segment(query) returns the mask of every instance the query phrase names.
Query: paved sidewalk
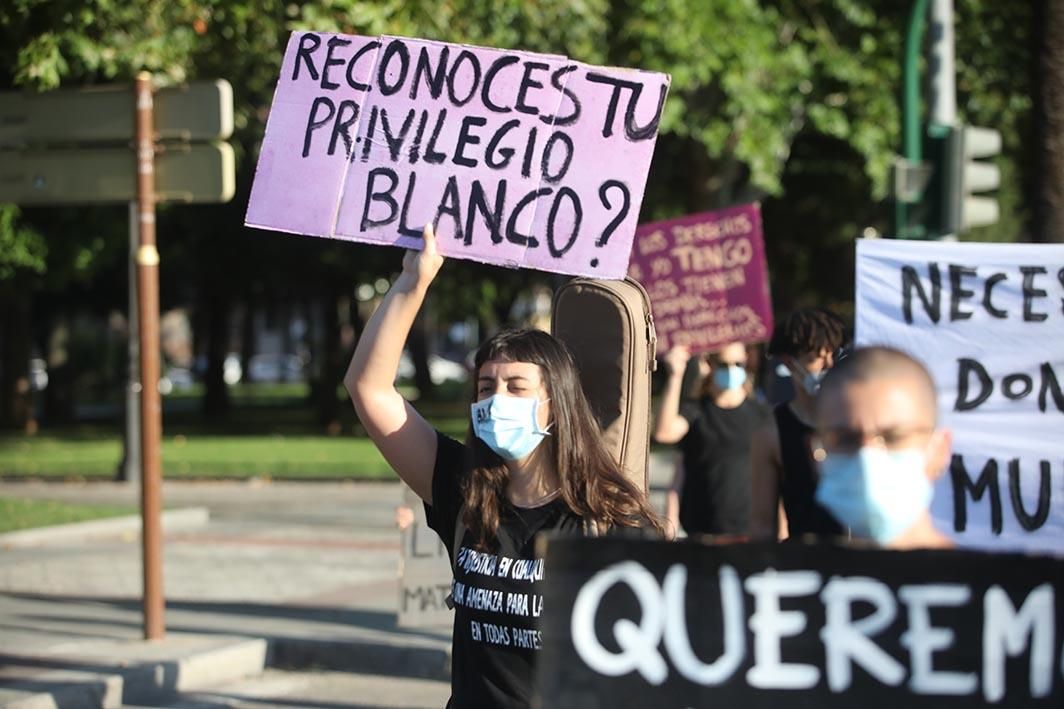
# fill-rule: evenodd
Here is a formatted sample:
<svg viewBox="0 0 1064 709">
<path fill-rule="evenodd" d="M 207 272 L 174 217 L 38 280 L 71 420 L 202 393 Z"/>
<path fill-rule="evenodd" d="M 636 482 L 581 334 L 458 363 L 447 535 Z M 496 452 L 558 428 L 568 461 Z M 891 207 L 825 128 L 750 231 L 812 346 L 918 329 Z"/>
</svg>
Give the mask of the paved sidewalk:
<svg viewBox="0 0 1064 709">
<path fill-rule="evenodd" d="M 408 630 L 397 627 L 399 536 L 394 524 L 394 508 L 403 497 L 400 484 L 365 483 L 167 482 L 162 492 L 166 507 L 207 509 L 205 524 L 183 526 L 165 533 L 164 570 L 167 638 L 159 642 L 142 641 L 140 536 L 130 531 L 46 541 L 37 546 L 0 547 L 0 707 L 25 708 L 64 706 L 285 706 L 280 699 L 253 701 L 195 699 L 197 692 L 228 686 L 247 689 L 249 698 L 268 690 L 243 686 L 243 678 L 262 675 L 265 686 L 303 687 L 314 683 L 318 688 L 287 706 L 324 705 L 313 697 L 331 698 L 327 706 L 433 706 L 446 700 L 451 629 Z M 137 488 L 120 484 L 0 483 L 0 496 L 137 504 Z M 270 667 L 313 669 L 332 679 L 311 683 L 305 677 L 277 679 Z M 377 700 L 334 701 L 357 684 Z M 660 487 L 670 475 L 666 462 L 657 458 L 653 480 Z M 409 694 L 409 703 L 394 703 Z"/>
</svg>

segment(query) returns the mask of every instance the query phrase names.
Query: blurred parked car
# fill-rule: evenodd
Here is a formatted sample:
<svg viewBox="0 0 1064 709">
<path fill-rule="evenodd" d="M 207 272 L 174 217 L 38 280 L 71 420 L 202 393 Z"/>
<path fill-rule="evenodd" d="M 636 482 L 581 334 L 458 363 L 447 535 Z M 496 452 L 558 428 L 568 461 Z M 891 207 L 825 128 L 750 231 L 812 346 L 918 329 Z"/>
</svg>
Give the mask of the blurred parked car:
<svg viewBox="0 0 1064 709">
<path fill-rule="evenodd" d="M 223 364 L 223 379 L 227 385 L 235 385 L 241 381 L 243 374 L 239 356 L 233 353 L 229 353 L 225 358 Z"/>
<path fill-rule="evenodd" d="M 447 381 L 454 381 L 463 382 L 467 380 L 469 373 L 467 367 L 462 363 L 451 360 L 436 354 L 430 354 L 428 358 L 429 373 L 433 384 L 441 384 Z M 401 356 L 398 374 L 400 379 L 413 380 L 415 372 L 414 366 L 408 352 L 404 351 Z"/>
<path fill-rule="evenodd" d="M 251 357 L 248 363 L 247 380 L 254 382 L 281 382 L 300 381 L 304 379 L 304 364 L 298 356 L 290 354 L 259 354 Z"/>
<path fill-rule="evenodd" d="M 28 371 L 29 377 L 29 383 L 31 391 L 42 391 L 46 389 L 48 385 L 48 376 L 46 364 L 44 360 L 40 358 L 32 358 L 29 362 L 29 367 Z"/>
<path fill-rule="evenodd" d="M 223 360 L 223 380 L 226 384 L 231 386 L 240 382 L 243 378 L 243 374 L 240 355 L 230 351 Z M 193 371 L 196 377 L 201 380 L 206 379 L 207 363 L 207 358 L 201 354 L 195 360 L 193 367 Z"/>
<path fill-rule="evenodd" d="M 192 387 L 195 382 L 194 376 L 189 369 L 178 367 L 171 367 L 161 379 L 159 385 L 160 393 L 167 395 L 176 390 L 186 390 Z"/>
</svg>

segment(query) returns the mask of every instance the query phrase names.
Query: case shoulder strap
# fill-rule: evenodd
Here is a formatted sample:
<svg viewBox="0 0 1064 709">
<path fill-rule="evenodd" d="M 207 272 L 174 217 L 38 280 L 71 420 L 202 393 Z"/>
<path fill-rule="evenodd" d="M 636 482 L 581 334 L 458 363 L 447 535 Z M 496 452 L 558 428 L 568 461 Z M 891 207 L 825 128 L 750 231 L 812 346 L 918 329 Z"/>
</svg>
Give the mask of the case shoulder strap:
<svg viewBox="0 0 1064 709">
<path fill-rule="evenodd" d="M 455 524 L 455 533 L 451 549 L 452 571 L 452 577 L 454 570 L 454 565 L 457 561 L 458 554 L 467 529 L 463 520 L 465 507 L 464 502 L 458 513 Z M 453 591 L 445 597 L 444 602 L 449 610 L 453 610 L 454 606 Z"/>
</svg>

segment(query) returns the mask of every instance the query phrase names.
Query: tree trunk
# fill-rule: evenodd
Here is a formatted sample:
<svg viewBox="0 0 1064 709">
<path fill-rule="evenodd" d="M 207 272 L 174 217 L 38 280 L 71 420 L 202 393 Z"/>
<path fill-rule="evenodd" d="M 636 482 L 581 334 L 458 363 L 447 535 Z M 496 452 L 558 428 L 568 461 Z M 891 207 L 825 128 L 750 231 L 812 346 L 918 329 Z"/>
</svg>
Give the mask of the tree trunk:
<svg viewBox="0 0 1064 709">
<path fill-rule="evenodd" d="M 226 416 L 230 408 L 230 399 L 227 385 L 224 379 L 224 362 L 229 349 L 229 326 L 230 304 L 227 294 L 216 292 L 213 298 L 208 297 L 201 307 L 205 309 L 207 342 L 206 353 L 205 392 L 203 406 L 204 413 L 208 418 L 217 420 Z"/>
<path fill-rule="evenodd" d="M 33 396 L 29 385 L 28 370 L 30 351 L 31 315 L 31 301 L 29 293 L 23 289 L 13 287 L 0 294 L 0 428 L 28 430 L 35 427 L 33 408 Z"/>
<path fill-rule="evenodd" d="M 49 380 L 44 399 L 44 420 L 51 425 L 74 422 L 75 414 L 74 387 L 74 369 L 69 352 L 71 344 L 71 316 L 64 310 L 60 310 L 48 329 L 48 349 L 46 353 Z"/>
<path fill-rule="evenodd" d="M 292 334 L 292 325 L 294 318 L 294 314 L 289 294 L 285 294 L 280 305 L 278 307 L 278 322 L 280 341 L 281 354 L 287 356 L 295 353 L 295 346 Z M 286 367 L 282 366 L 281 377 L 283 381 L 289 381 L 289 374 Z"/>
<path fill-rule="evenodd" d="M 241 323 L 241 346 L 240 359 L 242 378 L 248 380 L 248 373 L 251 359 L 256 352 L 256 342 L 255 319 L 256 311 L 254 298 L 247 288 Z"/>
<path fill-rule="evenodd" d="M 428 362 L 429 348 L 426 318 L 423 309 L 418 314 L 407 340 L 407 345 L 414 368 L 415 382 L 420 398 L 431 399 L 435 393 L 434 385 L 431 379 Z"/>
<path fill-rule="evenodd" d="M 1032 112 L 1034 120 L 1033 162 L 1034 168 L 1031 240 L 1037 242 L 1064 242 L 1064 2 L 1045 0 L 1038 0 L 1035 4 L 1033 16 L 1036 53 L 1034 59 L 1034 107 Z"/>
<path fill-rule="evenodd" d="M 339 289 L 332 287 L 327 289 L 321 301 L 323 333 L 320 361 L 321 365 L 318 369 L 318 380 L 316 384 L 316 407 L 319 422 L 328 433 L 339 433 L 340 428 L 339 417 L 339 402 L 336 395 L 336 386 L 341 377 L 341 372 L 343 355 L 341 341 L 341 324 L 339 316 L 340 306 L 339 302 L 340 294 Z"/>
</svg>

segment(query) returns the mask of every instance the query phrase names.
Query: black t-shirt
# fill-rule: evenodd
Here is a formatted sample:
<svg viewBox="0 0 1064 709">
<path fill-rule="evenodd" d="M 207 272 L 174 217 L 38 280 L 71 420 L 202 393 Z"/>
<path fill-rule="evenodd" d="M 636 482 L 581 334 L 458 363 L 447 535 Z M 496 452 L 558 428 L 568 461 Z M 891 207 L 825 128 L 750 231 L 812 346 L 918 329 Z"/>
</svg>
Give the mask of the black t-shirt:
<svg viewBox="0 0 1064 709">
<path fill-rule="evenodd" d="M 506 504 L 501 515 L 496 547 L 487 553 L 475 550 L 473 534 L 466 530 L 456 558 L 454 552 L 456 525 L 462 505 L 459 481 L 464 471 L 465 446 L 439 433 L 432 485 L 433 504 L 425 504 L 428 525 L 438 533 L 450 555 L 454 578 L 452 586 L 455 613 L 452 655 L 452 696 L 448 706 L 457 709 L 531 706 L 535 656 L 542 643 L 537 625 L 542 608 L 543 559 L 535 557 L 535 538 L 538 533 L 555 530 L 582 533 L 583 523 L 558 499 L 540 507 L 525 509 Z"/>
<path fill-rule="evenodd" d="M 830 514 L 816 502 L 815 493 L 819 477 L 811 455 L 810 444 L 813 428 L 798 419 L 788 403 L 780 403 L 773 410 L 779 436 L 782 472 L 779 482 L 779 491 L 787 519 L 789 539 L 797 540 L 807 534 L 832 536 L 842 534 L 844 530 Z"/>
<path fill-rule="evenodd" d="M 682 403 L 680 414 L 690 423 L 688 432 L 680 443 L 684 464 L 684 480 L 680 495 L 680 521 L 687 534 L 743 534 L 747 533 L 751 502 L 750 443 L 753 433 L 769 416 L 769 408 L 749 396 L 736 408 L 720 408 L 708 397 Z"/>
</svg>

